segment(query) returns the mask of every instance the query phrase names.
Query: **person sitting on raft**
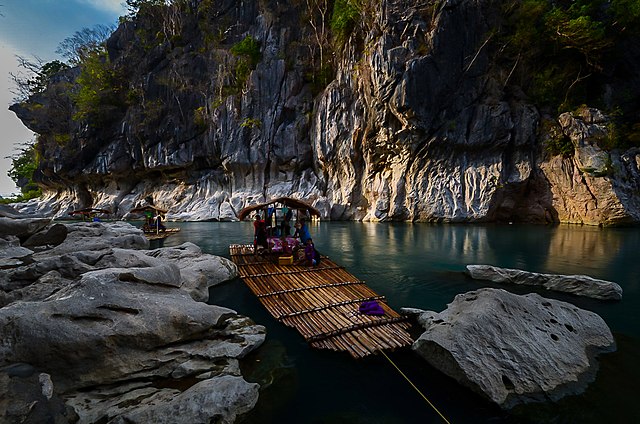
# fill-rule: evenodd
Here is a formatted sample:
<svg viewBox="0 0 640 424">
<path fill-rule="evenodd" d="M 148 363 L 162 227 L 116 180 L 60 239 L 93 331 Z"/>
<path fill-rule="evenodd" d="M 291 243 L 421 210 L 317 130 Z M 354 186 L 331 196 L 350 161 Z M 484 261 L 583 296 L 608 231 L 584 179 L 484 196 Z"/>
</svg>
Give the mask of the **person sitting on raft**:
<svg viewBox="0 0 640 424">
<path fill-rule="evenodd" d="M 311 237 L 308 228 L 304 219 L 301 219 L 295 224 L 296 230 L 294 234 L 294 237 L 299 237 L 302 244 L 306 245 L 307 240 L 311 239 Z"/>
<path fill-rule="evenodd" d="M 320 260 L 320 253 L 316 250 L 312 239 L 308 238 L 305 245 L 304 252 L 304 257 L 299 265 L 304 264 L 308 266 L 315 266 L 319 264 Z"/>
</svg>

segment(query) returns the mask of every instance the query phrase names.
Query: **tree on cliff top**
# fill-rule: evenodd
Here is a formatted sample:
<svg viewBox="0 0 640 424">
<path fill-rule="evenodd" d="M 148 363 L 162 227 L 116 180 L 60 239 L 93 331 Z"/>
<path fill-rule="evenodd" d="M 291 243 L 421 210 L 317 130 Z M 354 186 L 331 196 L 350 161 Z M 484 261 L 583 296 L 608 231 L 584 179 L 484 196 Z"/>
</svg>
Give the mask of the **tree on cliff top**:
<svg viewBox="0 0 640 424">
<path fill-rule="evenodd" d="M 55 52 L 66 58 L 71 65 L 76 66 L 88 58 L 91 53 L 100 49 L 105 43 L 108 38 L 116 29 L 114 25 L 103 25 L 99 24 L 91 28 L 86 27 L 76 32 L 71 36 L 64 39 L 59 45 Z"/>
<path fill-rule="evenodd" d="M 26 100 L 31 96 L 45 90 L 51 78 L 58 73 L 69 68 L 69 66 L 57 60 L 45 63 L 36 57 L 33 61 L 21 56 L 16 56 L 18 64 L 21 69 L 18 73 L 10 73 L 11 78 L 15 86 L 11 93 L 15 95 L 13 102 L 20 103 Z"/>
<path fill-rule="evenodd" d="M 161 6 L 166 5 L 168 2 L 165 0 L 126 0 L 126 5 L 128 9 L 129 13 L 129 17 L 133 17 L 140 11 L 150 7 Z"/>
</svg>

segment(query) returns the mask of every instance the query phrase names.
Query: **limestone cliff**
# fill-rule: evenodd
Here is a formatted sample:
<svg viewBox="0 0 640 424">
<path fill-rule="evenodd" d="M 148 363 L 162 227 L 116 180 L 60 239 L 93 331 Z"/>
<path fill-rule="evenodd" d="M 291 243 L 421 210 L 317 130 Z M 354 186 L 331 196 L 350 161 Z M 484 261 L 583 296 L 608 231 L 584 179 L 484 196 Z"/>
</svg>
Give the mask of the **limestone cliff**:
<svg viewBox="0 0 640 424">
<path fill-rule="evenodd" d="M 342 43 L 327 44 L 322 10 L 308 7 L 315 2 L 283 2 L 274 0 L 222 1 L 192 0 L 152 9 L 121 25 L 108 41 L 108 59 L 123 81 L 117 99 L 90 119 L 74 118 L 73 96 L 63 94 L 80 72 L 73 68 L 49 86 L 48 90 L 12 108 L 28 127 L 40 134 L 38 145 L 42 159 L 37 177 L 46 192 L 43 200 L 22 207 L 62 215 L 70 209 L 89 206 L 112 209 L 120 216 L 145 199 L 170 210 L 169 219 L 200 220 L 232 220 L 246 204 L 282 195 L 308 199 L 329 219 L 454 222 L 485 221 L 568 222 L 609 225 L 639 221 L 640 209 L 636 194 L 640 183 L 638 150 L 608 153 L 598 149 L 596 139 L 608 131 L 605 116 L 595 110 L 563 115 L 551 126 L 569 136 L 576 147 L 573 157 L 553 156 L 544 151 L 541 113 L 518 88 L 507 84 L 511 74 L 495 64 L 495 43 L 491 39 L 497 16 L 494 2 L 457 0 L 416 2 L 403 0 L 361 2 L 370 7 Z M 231 48 L 246 39 L 258 41 L 259 57 L 248 60 Z M 322 65 L 331 62 L 333 73 Z"/>
</svg>

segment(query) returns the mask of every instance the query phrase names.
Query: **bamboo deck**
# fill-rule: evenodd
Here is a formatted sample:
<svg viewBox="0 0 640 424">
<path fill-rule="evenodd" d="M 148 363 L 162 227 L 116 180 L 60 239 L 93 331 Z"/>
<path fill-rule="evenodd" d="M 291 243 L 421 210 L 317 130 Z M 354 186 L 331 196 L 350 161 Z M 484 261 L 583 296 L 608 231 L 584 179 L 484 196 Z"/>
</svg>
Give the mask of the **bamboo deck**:
<svg viewBox="0 0 640 424">
<path fill-rule="evenodd" d="M 361 358 L 381 350 L 391 350 L 410 345 L 413 341 L 408 332 L 409 324 L 405 319 L 386 304 L 384 296 L 380 296 L 350 273 L 327 258 L 323 258 L 318 266 L 310 268 L 304 266 L 288 265 L 278 265 L 276 256 L 268 255 L 253 255 L 253 245 L 230 245 L 231 260 L 237 265 L 242 279 L 265 307 L 275 318 L 286 325 L 296 328 L 312 347 L 337 351 L 346 351 L 355 358 Z M 376 299 L 386 313 L 382 316 L 370 316 L 357 313 L 361 302 Z"/>
</svg>

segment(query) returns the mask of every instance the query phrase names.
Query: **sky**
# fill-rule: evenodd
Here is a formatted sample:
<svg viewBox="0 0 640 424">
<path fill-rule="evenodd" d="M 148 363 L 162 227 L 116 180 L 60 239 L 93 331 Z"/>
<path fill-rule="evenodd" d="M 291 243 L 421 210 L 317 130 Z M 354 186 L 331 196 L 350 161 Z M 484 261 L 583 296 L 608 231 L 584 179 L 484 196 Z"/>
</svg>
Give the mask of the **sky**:
<svg viewBox="0 0 640 424">
<path fill-rule="evenodd" d="M 19 191 L 7 174 L 12 162 L 6 157 L 13 155 L 23 144 L 32 141 L 34 136 L 8 108 L 15 96 L 11 91 L 15 89 L 9 73 L 17 73 L 19 68 L 15 56 L 18 55 L 33 60 L 36 56 L 46 62 L 53 60 L 64 60 L 54 52 L 61 41 L 86 27 L 92 28 L 99 24 L 108 25 L 117 23 L 118 17 L 125 14 L 124 0 L 0 0 L 0 184 L 0 196 L 6 197 Z"/>
</svg>

